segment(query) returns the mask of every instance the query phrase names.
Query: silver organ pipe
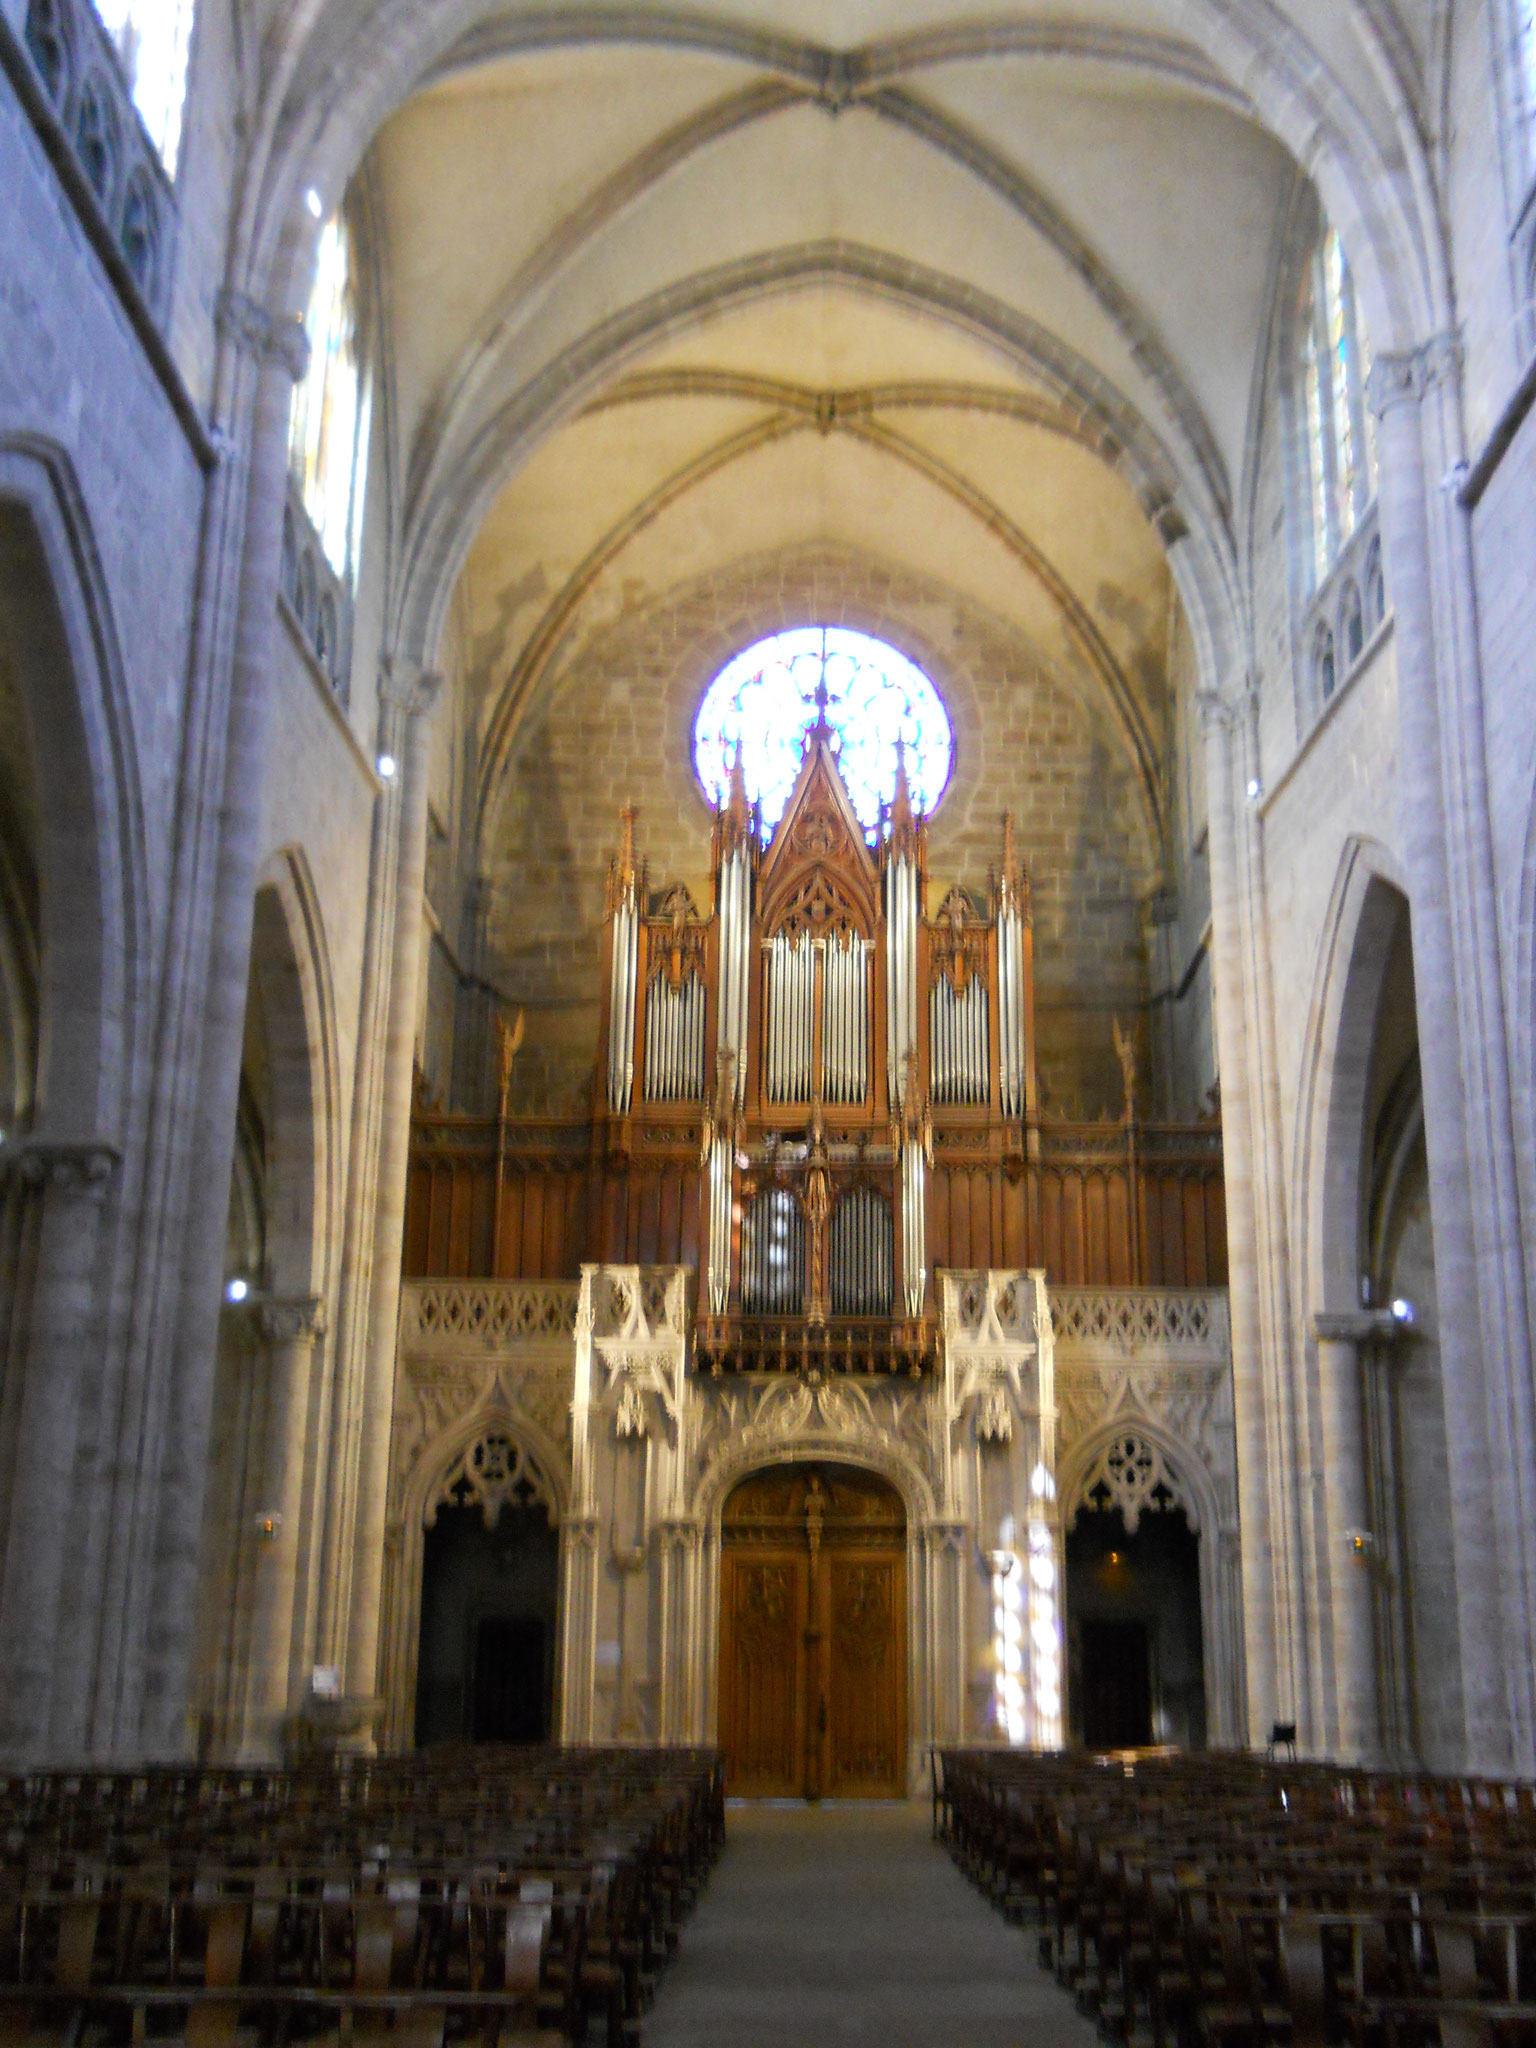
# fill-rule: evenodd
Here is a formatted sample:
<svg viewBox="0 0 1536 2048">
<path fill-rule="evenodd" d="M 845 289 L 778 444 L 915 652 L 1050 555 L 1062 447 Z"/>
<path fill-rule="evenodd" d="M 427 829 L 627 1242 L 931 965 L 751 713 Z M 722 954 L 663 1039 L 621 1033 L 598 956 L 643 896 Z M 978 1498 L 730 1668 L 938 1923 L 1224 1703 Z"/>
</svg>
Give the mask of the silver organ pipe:
<svg viewBox="0 0 1536 2048">
<path fill-rule="evenodd" d="M 805 1227 L 803 1214 L 793 1195 L 783 1189 L 768 1189 L 751 1204 L 743 1223 L 741 1304 L 744 1315 L 799 1315 L 804 1307 Z"/>
<path fill-rule="evenodd" d="M 1022 1117 L 1025 1109 L 1026 1052 L 1024 1030 L 1022 921 L 1016 910 L 1005 909 L 999 912 L 998 925 L 1000 1071 L 1001 1111 L 1007 1117 Z"/>
<path fill-rule="evenodd" d="M 954 1105 L 985 1105 L 989 1094 L 988 991 L 982 980 L 972 978 L 963 997 L 958 997 L 946 976 L 939 977 L 930 994 L 930 1053 L 932 1098 L 935 1102 Z"/>
<path fill-rule="evenodd" d="M 829 1261 L 830 1305 L 833 1315 L 862 1316 L 887 1316 L 891 1310 L 894 1292 L 894 1228 L 890 1204 L 871 1188 L 862 1187 L 853 1189 L 834 1209 L 829 1230 Z"/>
<path fill-rule="evenodd" d="M 631 881 L 613 911 L 607 1090 L 608 1108 L 612 1114 L 625 1115 L 629 1112 L 633 1086 L 639 915 L 636 889 Z"/>
<path fill-rule="evenodd" d="M 750 919 L 750 869 L 748 851 L 741 846 L 722 863 L 720 883 L 720 954 L 717 1051 L 732 1056 L 734 1064 L 737 1109 L 745 1105 Z"/>
<path fill-rule="evenodd" d="M 710 1150 L 708 1190 L 709 1227 L 708 1294 L 711 1314 L 722 1316 L 727 1312 L 729 1302 L 733 1180 L 733 1140 L 728 1130 L 717 1130 Z"/>
<path fill-rule="evenodd" d="M 813 1012 L 816 948 L 812 941 L 779 933 L 768 944 L 768 998 L 764 1056 L 770 1102 L 801 1102 L 810 1099 L 813 1044 Z"/>
<path fill-rule="evenodd" d="M 916 995 L 917 879 L 914 863 L 903 858 L 890 861 L 886 874 L 888 1048 L 890 1100 L 894 1103 L 900 1100 L 904 1086 L 906 1056 L 916 1046 Z"/>
<path fill-rule="evenodd" d="M 662 974 L 652 978 L 647 993 L 644 1092 L 648 1100 L 699 1100 L 705 1092 L 705 991 L 703 981 L 690 974 L 675 991 Z"/>
<path fill-rule="evenodd" d="M 868 1091 L 868 948 L 865 942 L 851 935 L 844 944 L 836 939 L 826 943 L 823 988 L 823 1040 L 822 1083 L 824 1099 L 831 1103 L 862 1104 Z"/>
<path fill-rule="evenodd" d="M 903 1244 L 903 1296 L 906 1315 L 913 1320 L 922 1314 L 926 1282 L 926 1161 L 922 1144 L 910 1141 L 901 1148 L 901 1189 Z"/>
</svg>

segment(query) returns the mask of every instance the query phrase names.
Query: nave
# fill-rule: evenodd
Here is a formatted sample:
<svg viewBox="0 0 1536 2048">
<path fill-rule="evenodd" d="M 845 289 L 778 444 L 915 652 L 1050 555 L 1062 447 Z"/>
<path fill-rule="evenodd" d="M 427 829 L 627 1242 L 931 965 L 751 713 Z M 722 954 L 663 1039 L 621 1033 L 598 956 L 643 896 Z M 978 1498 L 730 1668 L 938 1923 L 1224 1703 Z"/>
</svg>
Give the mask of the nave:
<svg viewBox="0 0 1536 2048">
<path fill-rule="evenodd" d="M 881 2048 L 1090 2048 L 1096 2032 L 1034 1959 L 1034 1940 L 993 1911 L 967 1884 L 932 1834 L 927 1802 L 731 1803 L 727 1819 L 727 1845 L 644 2027 L 644 2048 L 837 2048 L 835 2044 L 878 2044 Z"/>
</svg>

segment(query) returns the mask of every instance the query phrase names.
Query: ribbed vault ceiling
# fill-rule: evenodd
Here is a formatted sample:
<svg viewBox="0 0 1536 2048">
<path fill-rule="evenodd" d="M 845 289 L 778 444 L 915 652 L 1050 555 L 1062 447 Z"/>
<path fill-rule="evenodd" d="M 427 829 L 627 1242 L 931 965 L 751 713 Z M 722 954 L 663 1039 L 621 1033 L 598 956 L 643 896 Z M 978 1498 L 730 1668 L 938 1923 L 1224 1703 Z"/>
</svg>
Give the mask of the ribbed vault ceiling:
<svg viewBox="0 0 1536 2048">
<path fill-rule="evenodd" d="M 1165 658 L 1173 597 L 1164 549 L 1194 522 L 1230 550 L 1278 245 L 1297 186 L 1295 164 L 1254 112 L 1249 80 L 1226 74 L 1186 26 L 1188 0 L 1058 0 L 986 18 L 958 0 L 807 1 L 778 7 L 501 11 L 468 27 L 375 140 L 368 175 L 384 270 L 408 581 L 461 584 L 490 772 L 568 635 L 732 560 L 807 541 L 836 541 L 935 575 L 1020 628 L 1101 702 L 1149 782 L 1166 739 Z M 1364 60 L 1353 8 L 1334 0 L 1265 8 L 1292 71 L 1313 63 L 1351 119 L 1391 140 L 1390 80 Z M 1409 85 L 1427 61 L 1431 0 L 1394 12 L 1371 0 Z"/>
</svg>

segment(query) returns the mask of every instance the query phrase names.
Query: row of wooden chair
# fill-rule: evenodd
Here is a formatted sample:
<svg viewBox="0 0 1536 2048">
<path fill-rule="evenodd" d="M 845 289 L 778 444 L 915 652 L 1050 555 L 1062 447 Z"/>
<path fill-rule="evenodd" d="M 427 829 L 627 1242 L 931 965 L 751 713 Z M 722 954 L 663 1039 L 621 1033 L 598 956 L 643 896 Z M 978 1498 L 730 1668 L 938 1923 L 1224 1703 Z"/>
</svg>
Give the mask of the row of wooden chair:
<svg viewBox="0 0 1536 2048">
<path fill-rule="evenodd" d="M 253 1773 L 33 1774 L 0 1787 L 0 2039 L 98 2034 L 105 2040 L 173 2037 L 195 2048 L 318 2037 L 426 2048 L 465 2037 L 506 2044 L 584 2042 L 595 2019 L 609 2048 L 633 2042 L 660 1969 L 724 1839 L 723 1770 L 714 1751 L 537 1750 L 464 1751 Z"/>
<path fill-rule="evenodd" d="M 1239 1757 L 1045 1757 L 998 1750 L 942 1752 L 935 1760 L 935 1827 L 963 1868 L 1011 1917 L 1037 1926 L 1041 1956 L 1109 2040 L 1129 2048 L 1318 2048 L 1348 2041 L 1358 2048 L 1536 2048 L 1536 1815 L 1530 1787 L 1274 1763 Z"/>
</svg>

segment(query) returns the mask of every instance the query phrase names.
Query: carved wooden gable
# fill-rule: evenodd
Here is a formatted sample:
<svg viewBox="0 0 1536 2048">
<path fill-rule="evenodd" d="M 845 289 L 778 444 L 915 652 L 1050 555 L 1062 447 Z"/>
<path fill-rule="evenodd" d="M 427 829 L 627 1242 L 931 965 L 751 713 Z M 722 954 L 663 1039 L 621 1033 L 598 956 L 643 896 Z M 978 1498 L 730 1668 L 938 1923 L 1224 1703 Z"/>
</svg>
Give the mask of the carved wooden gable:
<svg viewBox="0 0 1536 2048">
<path fill-rule="evenodd" d="M 831 749 L 831 730 L 821 721 L 809 731 L 802 769 L 761 867 L 759 885 L 763 937 L 850 935 L 869 940 L 876 928 L 879 908 L 879 874 Z"/>
</svg>

